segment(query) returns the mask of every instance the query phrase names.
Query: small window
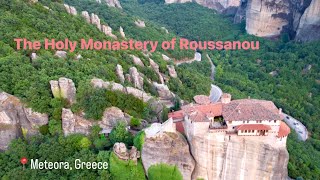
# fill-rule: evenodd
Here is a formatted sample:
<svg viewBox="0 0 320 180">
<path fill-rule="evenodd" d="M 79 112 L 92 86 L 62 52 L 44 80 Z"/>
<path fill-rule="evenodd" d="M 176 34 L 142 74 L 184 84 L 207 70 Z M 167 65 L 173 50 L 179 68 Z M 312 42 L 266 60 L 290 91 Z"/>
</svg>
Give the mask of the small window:
<svg viewBox="0 0 320 180">
<path fill-rule="evenodd" d="M 274 120 L 274 123 L 277 123 L 277 120 Z"/>
<path fill-rule="evenodd" d="M 247 130 L 245 130 L 245 133 L 247 133 Z"/>
<path fill-rule="evenodd" d="M 245 123 L 245 121 L 242 122 Z"/>
</svg>

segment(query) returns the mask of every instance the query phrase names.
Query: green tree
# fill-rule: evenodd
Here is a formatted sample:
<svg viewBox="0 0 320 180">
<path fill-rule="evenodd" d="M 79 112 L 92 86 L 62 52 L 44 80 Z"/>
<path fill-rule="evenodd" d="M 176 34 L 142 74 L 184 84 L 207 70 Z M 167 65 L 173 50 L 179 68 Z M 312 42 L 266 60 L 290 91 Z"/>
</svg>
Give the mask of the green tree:
<svg viewBox="0 0 320 180">
<path fill-rule="evenodd" d="M 133 143 L 133 139 L 132 135 L 128 132 L 126 128 L 126 124 L 124 122 L 120 121 L 112 130 L 109 136 L 110 141 L 112 145 L 116 143 L 117 142 L 122 142 L 126 144 L 127 146 L 131 146 Z"/>
<path fill-rule="evenodd" d="M 182 180 L 183 178 L 181 173 L 177 167 L 178 166 L 173 166 L 162 163 L 160 164 L 158 164 L 150 166 L 148 170 L 148 176 L 150 180 L 161 180 L 165 179 L 176 180 Z"/>
</svg>

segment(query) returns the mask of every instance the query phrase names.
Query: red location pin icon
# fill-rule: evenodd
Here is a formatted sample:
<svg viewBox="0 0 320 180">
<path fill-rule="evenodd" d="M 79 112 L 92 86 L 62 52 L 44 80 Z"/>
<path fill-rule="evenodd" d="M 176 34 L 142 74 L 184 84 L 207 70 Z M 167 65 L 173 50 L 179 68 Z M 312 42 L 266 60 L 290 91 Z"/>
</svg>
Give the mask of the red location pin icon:
<svg viewBox="0 0 320 180">
<path fill-rule="evenodd" d="M 20 160 L 21 164 L 23 164 L 23 169 L 25 169 L 25 165 L 28 161 L 29 160 L 25 157 L 22 157 Z"/>
</svg>

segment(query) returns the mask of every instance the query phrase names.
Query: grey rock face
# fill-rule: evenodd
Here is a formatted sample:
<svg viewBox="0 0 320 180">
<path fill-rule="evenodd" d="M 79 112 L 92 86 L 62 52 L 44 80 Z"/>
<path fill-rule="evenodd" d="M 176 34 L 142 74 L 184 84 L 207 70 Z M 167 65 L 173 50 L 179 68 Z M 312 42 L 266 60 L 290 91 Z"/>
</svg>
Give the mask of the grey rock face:
<svg viewBox="0 0 320 180">
<path fill-rule="evenodd" d="M 170 58 L 166 55 L 162 54 L 162 56 L 163 60 L 168 61 L 170 61 Z"/>
<path fill-rule="evenodd" d="M 164 132 L 161 136 L 158 136 L 150 138 L 146 138 L 143 146 L 141 156 L 144 168 L 146 172 L 150 166 L 156 164 L 165 163 L 171 165 L 176 165 L 179 169 L 183 176 L 183 180 L 191 180 L 191 177 L 195 164 L 194 160 L 190 154 L 188 142 L 185 139 L 181 134 L 177 133 Z"/>
<path fill-rule="evenodd" d="M 135 88 L 137 88 L 141 90 L 143 90 L 143 78 L 139 73 L 136 67 L 131 67 L 129 70 L 129 72 L 131 77 L 132 83 L 133 83 Z"/>
<path fill-rule="evenodd" d="M 103 30 L 101 28 L 100 18 L 98 17 L 99 16 L 93 13 L 91 13 L 91 17 L 90 21 L 91 19 L 91 24 L 96 25 L 96 26 L 99 30 Z"/>
<path fill-rule="evenodd" d="M 146 27 L 145 22 L 139 19 L 134 22 L 137 27 L 142 28 Z"/>
<path fill-rule="evenodd" d="M 6 150 L 11 140 L 20 137 L 34 135 L 38 133 L 38 128 L 43 125 L 48 124 L 48 116 L 45 114 L 37 113 L 32 111 L 31 109 L 24 106 L 17 97 L 11 95 L 1 91 L 0 96 L 0 150 Z"/>
<path fill-rule="evenodd" d="M 169 89 L 167 85 L 163 84 L 159 84 L 155 82 L 153 82 L 153 85 L 156 89 L 158 93 L 160 98 L 165 99 L 171 100 L 174 96 L 174 95 Z"/>
<path fill-rule="evenodd" d="M 320 0 L 312 0 L 310 5 L 309 6 L 305 11 L 302 16 L 300 20 L 299 26 L 297 30 L 296 40 L 299 41 L 305 42 L 309 41 L 320 40 Z"/>
<path fill-rule="evenodd" d="M 69 109 L 62 108 L 62 126 L 63 132 L 65 136 L 72 134 L 77 133 L 88 135 L 90 132 L 91 128 L 93 125 L 93 123 L 92 122 L 85 119 L 80 116 L 73 114 L 73 112 Z"/>
<path fill-rule="evenodd" d="M 32 61 L 36 60 L 37 58 L 37 54 L 36 53 L 32 53 L 30 57 Z"/>
<path fill-rule="evenodd" d="M 153 61 L 153 60 L 149 58 L 150 65 L 153 70 L 158 74 L 160 83 L 163 84 L 164 84 L 164 79 L 160 72 L 159 67 L 159 65 Z"/>
<path fill-rule="evenodd" d="M 63 59 L 67 58 L 67 52 L 63 51 L 56 51 L 55 56 L 56 56 L 60 58 L 64 58 Z"/>
<path fill-rule="evenodd" d="M 51 88 L 52 93 L 55 98 L 62 98 L 67 99 L 70 104 L 71 104 L 75 103 L 76 99 L 76 89 L 74 84 L 72 80 L 64 77 L 60 77 L 58 81 L 51 80 L 50 82 Z"/>
<path fill-rule="evenodd" d="M 101 28 L 103 29 L 101 29 L 103 33 L 104 33 L 108 36 L 114 38 L 112 39 L 117 39 L 117 35 L 116 37 L 112 32 L 112 28 L 106 25 L 102 25 Z"/>
<path fill-rule="evenodd" d="M 191 147 L 191 151 L 195 159 L 197 164 L 192 176 L 193 179 L 202 178 L 210 180 L 235 179 L 261 179 L 282 180 L 286 180 L 287 176 L 287 165 L 289 157 L 285 146 L 283 147 L 275 147 L 266 143 L 259 141 L 243 139 L 239 140 L 232 140 L 234 136 L 231 137 L 231 142 L 218 136 L 213 134 L 208 136 L 194 136 L 189 142 Z"/>
<path fill-rule="evenodd" d="M 241 0 L 193 0 L 195 1 L 189 0 L 165 0 L 165 3 L 169 4 L 174 3 L 180 3 L 195 2 L 205 7 L 207 7 L 211 9 L 214 9 L 221 13 L 229 9 L 233 8 L 233 10 L 237 10 L 235 9 L 240 6 L 241 2 Z"/>
<path fill-rule="evenodd" d="M 151 98 L 152 100 L 152 96 L 148 94 L 143 91 L 136 88 L 130 87 L 124 87 L 120 84 L 112 82 L 106 81 L 104 81 L 100 79 L 95 78 L 91 80 L 91 82 L 92 86 L 96 88 L 101 88 L 108 89 L 114 91 L 119 90 L 117 91 L 121 91 L 124 93 L 130 94 L 144 101 L 144 102 L 148 102 Z"/>
<path fill-rule="evenodd" d="M 121 65 L 119 64 L 117 64 L 116 69 L 116 73 L 121 83 L 124 83 L 125 79 L 123 72 L 123 69 Z"/>
<path fill-rule="evenodd" d="M 141 59 L 140 58 L 133 55 L 129 55 L 132 57 L 133 61 L 133 63 L 136 65 L 140 65 L 138 66 L 144 67 L 144 65 Z"/>
<path fill-rule="evenodd" d="M 91 23 L 91 20 L 88 12 L 86 11 L 82 11 L 82 14 L 81 12 L 82 17 L 84 17 L 87 22 L 87 23 Z"/>
<path fill-rule="evenodd" d="M 125 34 L 123 29 L 120 25 L 119 31 L 122 38 L 125 38 Z"/>
<path fill-rule="evenodd" d="M 106 108 L 103 115 L 102 120 L 99 124 L 102 127 L 113 127 L 117 125 L 120 121 L 124 122 L 126 124 L 130 124 L 128 123 L 130 120 L 130 116 L 122 112 L 122 110 L 116 107 L 109 107 L 111 108 Z"/>
<path fill-rule="evenodd" d="M 67 12 L 72 15 L 77 15 L 77 9 L 76 11 L 75 7 L 67 5 L 68 4 L 64 4 L 64 6 Z"/>
<path fill-rule="evenodd" d="M 167 68 L 169 72 L 170 77 L 175 78 L 177 78 L 177 74 L 174 66 L 172 65 L 167 65 Z"/>
<path fill-rule="evenodd" d="M 120 0 L 105 0 L 105 2 L 106 2 L 108 6 L 113 7 L 119 8 L 122 9 L 121 5 L 119 1 Z"/>
</svg>

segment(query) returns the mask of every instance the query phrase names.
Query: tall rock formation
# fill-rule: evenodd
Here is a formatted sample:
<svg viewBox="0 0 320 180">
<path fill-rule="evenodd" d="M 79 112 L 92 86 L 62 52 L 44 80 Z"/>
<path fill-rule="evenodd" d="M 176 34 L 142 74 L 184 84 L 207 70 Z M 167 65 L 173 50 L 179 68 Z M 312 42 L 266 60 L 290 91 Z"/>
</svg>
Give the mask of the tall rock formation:
<svg viewBox="0 0 320 180">
<path fill-rule="evenodd" d="M 248 0 L 247 4 L 246 17 L 246 30 L 248 34 L 250 34 L 261 37 L 272 37 L 279 36 L 284 26 L 289 25 L 288 17 L 290 13 L 290 0 L 279 1 L 269 0 Z"/>
<path fill-rule="evenodd" d="M 32 109 L 25 106 L 21 102 L 17 97 L 11 95 L 1 91 L 0 96 L 0 150 L 6 150 L 11 140 L 21 137 L 25 136 L 34 135 L 40 132 L 37 130 L 40 126 L 48 124 L 48 116 L 45 114 L 43 114 L 32 111 Z"/>
<path fill-rule="evenodd" d="M 256 141 L 249 138 L 238 138 L 235 136 L 231 136 L 231 140 L 223 135 L 219 135 L 219 133 L 212 133 L 205 136 L 196 136 L 190 139 L 189 140 L 192 154 L 195 159 L 197 164 L 193 174 L 193 179 L 202 178 L 210 180 L 236 179 L 259 179 L 282 180 L 287 180 L 287 165 L 289 156 L 285 146 L 277 146 L 270 143 L 265 143 L 261 141 Z"/>
<path fill-rule="evenodd" d="M 158 75 L 160 83 L 163 84 L 164 84 L 164 79 L 161 73 L 160 74 L 159 66 L 155 61 L 149 58 L 150 66 Z"/>
<path fill-rule="evenodd" d="M 67 5 L 68 4 L 64 4 L 64 6 L 67 12 L 72 15 L 77 15 L 77 9 L 76 11 L 75 7 Z"/>
<path fill-rule="evenodd" d="M 117 36 L 112 33 L 112 28 L 106 25 L 102 25 L 101 27 L 101 31 L 107 35 L 108 36 L 114 38 L 112 39 L 117 39 Z"/>
<path fill-rule="evenodd" d="M 242 1 L 242 3 L 239 7 L 236 15 L 234 21 L 238 24 L 245 16 L 246 22 L 246 27 L 247 33 L 257 36 L 262 37 L 279 37 L 283 33 L 287 33 L 291 39 L 295 39 L 304 42 L 309 41 L 316 40 L 320 39 L 320 0 L 311 0 L 307 1 L 301 0 L 285 0 L 281 1 L 269 0 L 249 0 L 247 1 Z"/>
<path fill-rule="evenodd" d="M 76 89 L 74 84 L 72 80 L 64 77 L 60 77 L 58 81 L 54 80 L 52 80 L 50 81 L 51 89 L 52 93 L 55 98 L 63 98 L 67 100 L 70 104 L 72 104 L 76 102 Z"/>
<path fill-rule="evenodd" d="M 299 41 L 306 42 L 304 41 L 320 40 L 320 0 L 312 0 L 310 5 L 309 6 L 305 11 L 300 20 L 299 26 L 297 30 L 296 40 Z"/>
<path fill-rule="evenodd" d="M 171 165 L 176 165 L 183 176 L 183 180 L 191 180 L 191 176 L 194 168 L 195 167 L 195 163 L 190 153 L 188 143 L 184 137 L 180 133 L 176 132 L 172 119 L 168 119 L 165 123 L 161 124 L 155 123 L 145 130 L 146 135 L 144 144 L 143 145 L 141 155 L 142 160 L 145 171 L 147 172 L 149 167 L 156 164 L 165 163 Z"/>
<path fill-rule="evenodd" d="M 122 7 L 119 1 L 120 0 L 105 0 L 105 1 L 109 7 L 114 7 L 122 9 Z"/>
<path fill-rule="evenodd" d="M 121 83 L 124 83 L 125 79 L 122 66 L 119 64 L 117 64 L 116 69 L 116 73 Z"/>
<path fill-rule="evenodd" d="M 226 12 L 231 9 L 232 9 L 232 14 L 235 14 L 236 10 L 240 5 L 241 4 L 241 0 L 193 0 L 195 1 L 189 0 L 165 0 L 166 5 L 167 4 L 176 3 L 180 3 L 195 2 L 202 6 L 207 7 L 211 9 L 215 9 L 217 11 L 221 13 Z"/>
<path fill-rule="evenodd" d="M 144 83 L 143 78 L 139 73 L 136 67 L 131 67 L 129 70 L 129 71 L 131 78 L 131 82 L 133 83 L 134 87 L 139 89 L 142 90 L 143 90 L 143 85 Z"/>
</svg>

